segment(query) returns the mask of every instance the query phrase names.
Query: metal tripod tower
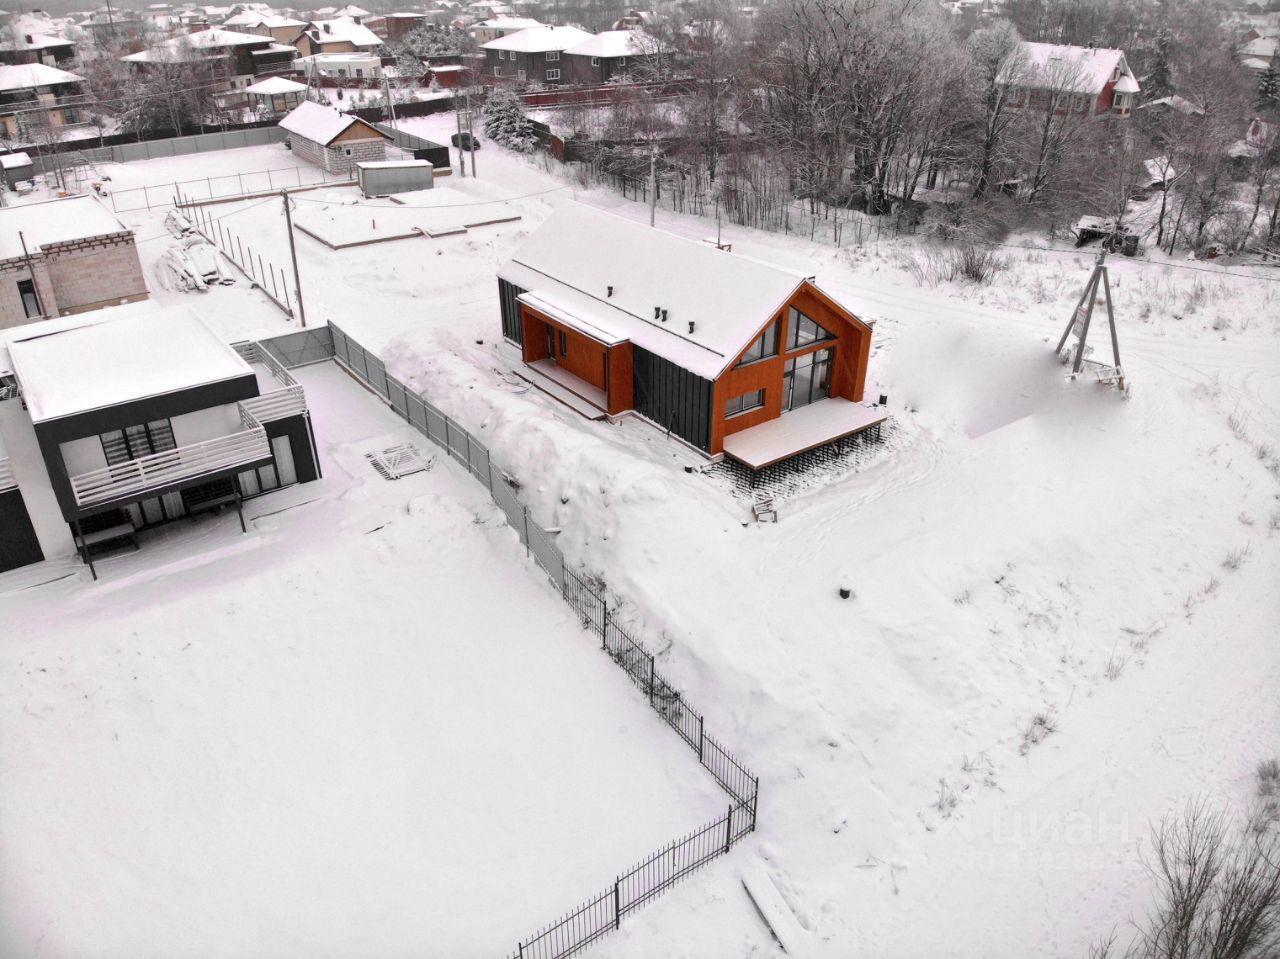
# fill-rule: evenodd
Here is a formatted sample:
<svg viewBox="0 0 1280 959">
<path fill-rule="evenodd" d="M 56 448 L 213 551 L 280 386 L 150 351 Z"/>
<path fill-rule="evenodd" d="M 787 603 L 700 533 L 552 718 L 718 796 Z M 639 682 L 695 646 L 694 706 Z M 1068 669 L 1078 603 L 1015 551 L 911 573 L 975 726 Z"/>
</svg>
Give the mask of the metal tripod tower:
<svg viewBox="0 0 1280 959">
<path fill-rule="evenodd" d="M 1087 361 L 1100 382 L 1115 384 L 1122 392 L 1126 391 L 1126 383 L 1120 359 L 1114 310 L 1105 260 L 1106 252 L 1101 250 L 1097 256 L 1094 269 L 1091 275 L 1056 348 L 1056 352 L 1063 357 L 1063 361 L 1072 363 L 1072 378 L 1078 376 L 1086 363 L 1086 347 L 1092 316 L 1097 300 L 1099 285 L 1102 289 L 1109 327 L 1113 359 L 1113 366 L 1108 366 L 1096 361 Z M 1074 335 L 1077 342 L 1063 355 L 1068 339 Z"/>
</svg>

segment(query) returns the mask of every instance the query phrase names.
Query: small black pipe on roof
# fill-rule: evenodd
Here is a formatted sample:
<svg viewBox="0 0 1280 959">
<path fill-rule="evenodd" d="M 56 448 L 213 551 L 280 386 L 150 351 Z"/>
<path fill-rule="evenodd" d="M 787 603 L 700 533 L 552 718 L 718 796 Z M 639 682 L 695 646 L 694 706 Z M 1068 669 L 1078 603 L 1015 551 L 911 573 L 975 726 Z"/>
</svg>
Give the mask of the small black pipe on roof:
<svg viewBox="0 0 1280 959">
<path fill-rule="evenodd" d="M 688 331 L 690 334 L 694 333 L 695 327 L 695 321 L 689 321 L 688 326 Z"/>
<path fill-rule="evenodd" d="M 665 308 L 661 310 L 661 318 L 662 322 L 666 323 L 668 316 L 668 312 Z"/>
</svg>

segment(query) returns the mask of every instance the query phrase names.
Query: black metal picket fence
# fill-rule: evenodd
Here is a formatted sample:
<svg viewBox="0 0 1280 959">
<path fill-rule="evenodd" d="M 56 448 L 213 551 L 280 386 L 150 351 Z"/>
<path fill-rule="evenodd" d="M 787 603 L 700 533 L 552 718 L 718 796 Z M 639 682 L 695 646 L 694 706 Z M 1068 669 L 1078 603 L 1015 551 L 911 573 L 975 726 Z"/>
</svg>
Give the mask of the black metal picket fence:
<svg viewBox="0 0 1280 959">
<path fill-rule="evenodd" d="M 510 959 L 565 959 L 619 926 L 623 917 L 669 889 L 704 864 L 725 853 L 757 827 L 759 779 L 707 731 L 703 714 L 693 708 L 658 670 L 654 654 L 617 621 L 604 593 L 568 567 L 551 531 L 531 519 L 529 508 L 519 502 L 519 485 L 495 465 L 487 447 L 431 403 L 386 371 L 385 363 L 330 322 L 333 356 L 342 366 L 384 400 L 392 409 L 446 452 L 486 487 L 530 554 L 542 566 L 585 628 L 600 638 L 602 648 L 648 699 L 649 705 L 691 750 L 731 801 L 725 815 L 679 838 L 620 874 L 607 888 L 518 944 Z"/>
</svg>

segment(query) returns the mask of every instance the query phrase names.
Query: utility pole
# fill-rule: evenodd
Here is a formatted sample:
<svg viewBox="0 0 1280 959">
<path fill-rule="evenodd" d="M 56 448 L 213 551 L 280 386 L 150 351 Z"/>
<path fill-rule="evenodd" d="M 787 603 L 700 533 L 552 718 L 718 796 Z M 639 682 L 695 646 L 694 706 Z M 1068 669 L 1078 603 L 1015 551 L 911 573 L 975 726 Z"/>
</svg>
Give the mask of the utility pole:
<svg viewBox="0 0 1280 959">
<path fill-rule="evenodd" d="M 384 92 L 387 100 L 389 120 L 392 129 L 396 130 L 396 120 L 393 100 L 392 99 L 390 81 L 384 72 L 382 79 Z"/>
<path fill-rule="evenodd" d="M 473 125 L 473 118 L 470 97 L 470 84 L 466 88 L 465 98 L 467 122 L 467 133 L 470 147 L 471 167 L 472 178 L 476 178 L 476 143 L 474 138 Z"/>
<path fill-rule="evenodd" d="M 657 191 L 656 166 L 656 148 L 651 148 L 650 165 L 649 189 L 650 213 L 649 222 L 651 227 L 655 226 Z"/>
<path fill-rule="evenodd" d="M 301 326 L 306 328 L 306 322 L 296 250 L 295 241 L 292 227 L 290 202 L 287 190 L 283 189 L 280 192 L 284 207 L 293 270 L 295 282 L 295 293 L 297 300 Z"/>
<path fill-rule="evenodd" d="M 457 92 L 455 91 L 453 98 L 455 106 L 455 117 L 457 128 L 459 159 L 459 168 L 460 176 L 465 178 L 466 172 L 465 151 L 463 147 L 463 133 Z"/>
</svg>

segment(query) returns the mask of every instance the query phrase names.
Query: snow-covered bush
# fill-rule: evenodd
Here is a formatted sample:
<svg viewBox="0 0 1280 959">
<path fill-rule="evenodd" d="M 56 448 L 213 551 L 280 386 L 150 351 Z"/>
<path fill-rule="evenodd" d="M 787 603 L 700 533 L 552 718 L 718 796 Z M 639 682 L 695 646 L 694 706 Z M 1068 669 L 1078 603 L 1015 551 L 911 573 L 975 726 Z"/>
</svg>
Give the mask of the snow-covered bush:
<svg viewBox="0 0 1280 959">
<path fill-rule="evenodd" d="M 518 152 L 531 152 L 537 143 L 532 122 L 526 115 L 523 102 L 518 94 L 510 87 L 500 87 L 489 95 L 483 109 L 484 130 L 487 137 Z"/>
</svg>

